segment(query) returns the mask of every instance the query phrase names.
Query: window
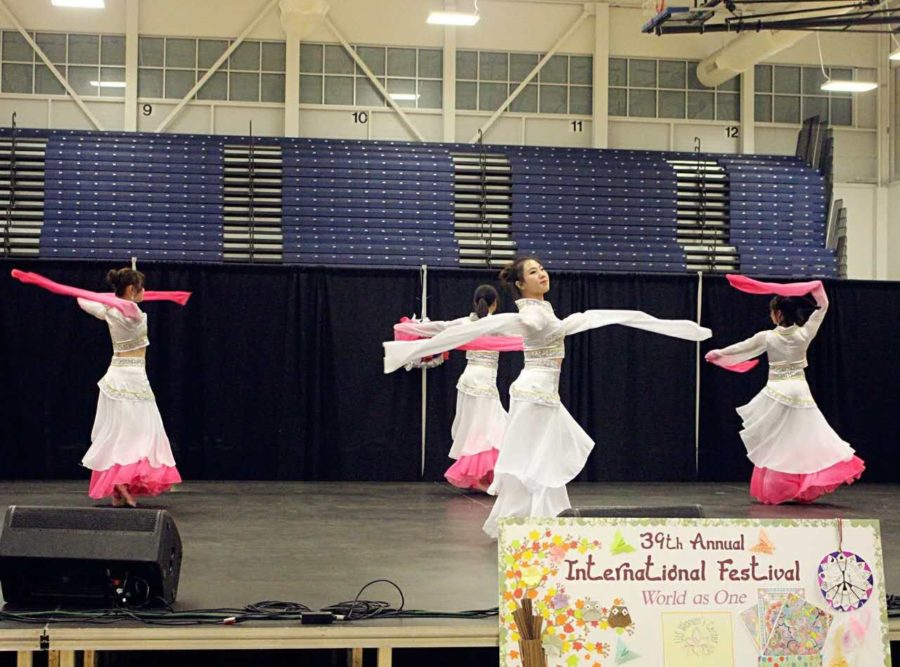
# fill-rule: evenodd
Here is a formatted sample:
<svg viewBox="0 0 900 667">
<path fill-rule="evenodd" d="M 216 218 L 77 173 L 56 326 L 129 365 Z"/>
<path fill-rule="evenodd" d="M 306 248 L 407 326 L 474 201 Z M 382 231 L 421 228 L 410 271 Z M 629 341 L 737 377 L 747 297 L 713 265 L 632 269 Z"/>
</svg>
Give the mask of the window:
<svg viewBox="0 0 900 667">
<path fill-rule="evenodd" d="M 54 66 L 80 97 L 124 97 L 125 67 L 125 38 L 121 35 L 75 34 L 37 32 L 30 35 Z M 0 92 L 42 95 L 67 95 L 64 86 L 37 55 L 22 35 L 16 31 L 3 31 L 1 36 L 0 55 L 2 71 L 0 75 Z"/>
<path fill-rule="evenodd" d="M 406 47 L 355 46 L 356 52 L 368 68 L 378 79 L 400 108 L 440 109 L 442 105 L 443 55 L 442 50 Z M 302 104 L 315 104 L 379 107 L 387 105 L 384 98 L 365 73 L 341 45 L 308 43 L 302 43 L 300 50 L 300 100 Z"/>
<path fill-rule="evenodd" d="M 141 37 L 139 41 L 139 68 L 138 97 L 182 99 L 230 47 L 231 41 L 223 39 L 208 39 Z M 284 98 L 285 46 L 284 42 L 271 42 L 245 39 L 196 94 L 198 100 L 225 100 L 249 102 L 282 103 Z"/>
<path fill-rule="evenodd" d="M 738 78 L 732 79 L 715 88 L 705 87 L 696 76 L 697 61 L 610 58 L 609 63 L 609 115 L 614 116 L 629 116 L 633 117 L 738 121 L 740 112 L 740 87 Z"/>
<path fill-rule="evenodd" d="M 822 91 L 821 86 L 827 78 L 820 67 L 807 67 L 780 65 L 755 65 L 756 93 L 754 103 L 756 122 L 767 122 L 799 124 L 805 119 L 817 115 L 834 126 L 853 126 L 852 93 Z M 854 79 L 856 73 L 853 68 L 825 68 L 829 78 L 842 79 Z"/>
<path fill-rule="evenodd" d="M 540 54 L 458 50 L 457 55 L 456 109 L 464 110 L 496 111 L 540 61 Z M 592 56 L 554 55 L 548 60 L 540 71 L 509 105 L 510 112 L 570 115 L 590 115 L 592 111 Z"/>
</svg>

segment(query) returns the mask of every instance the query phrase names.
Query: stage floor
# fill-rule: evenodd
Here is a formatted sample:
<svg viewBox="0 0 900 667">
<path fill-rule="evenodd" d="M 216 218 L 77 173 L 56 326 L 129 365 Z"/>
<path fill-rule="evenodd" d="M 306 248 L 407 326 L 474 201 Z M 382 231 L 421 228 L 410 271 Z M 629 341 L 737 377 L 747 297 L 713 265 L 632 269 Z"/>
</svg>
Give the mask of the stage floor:
<svg viewBox="0 0 900 667">
<path fill-rule="evenodd" d="M 314 608 L 353 599 L 364 584 L 375 579 L 390 579 L 403 589 L 407 608 L 448 611 L 489 608 L 498 604 L 496 543 L 480 531 L 494 499 L 484 495 L 464 493 L 444 483 L 276 482 L 189 482 L 167 495 L 150 500 L 143 506 L 170 510 L 175 519 L 185 546 L 177 609 L 239 607 L 256 601 L 273 600 L 301 602 Z M 708 517 L 773 518 L 873 518 L 881 520 L 887 592 L 900 592 L 900 485 L 857 484 L 832 494 L 827 501 L 808 505 L 765 506 L 750 502 L 746 484 L 643 483 L 596 483 L 569 485 L 573 506 L 700 504 Z M 0 510 L 7 505 L 92 506 L 85 482 L 0 482 Z M 381 583 L 368 589 L 362 597 L 399 604 L 395 590 Z"/>
</svg>

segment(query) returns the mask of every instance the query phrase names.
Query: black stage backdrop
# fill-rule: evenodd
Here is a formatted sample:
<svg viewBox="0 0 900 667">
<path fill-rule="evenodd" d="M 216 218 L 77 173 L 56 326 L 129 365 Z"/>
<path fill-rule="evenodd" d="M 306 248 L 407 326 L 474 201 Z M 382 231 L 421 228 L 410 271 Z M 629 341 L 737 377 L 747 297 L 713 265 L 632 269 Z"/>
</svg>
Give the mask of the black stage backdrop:
<svg viewBox="0 0 900 667">
<path fill-rule="evenodd" d="M 341 480 L 415 480 L 421 478 L 421 371 L 381 374 L 381 344 L 400 315 L 421 312 L 418 270 L 369 270 L 272 266 L 144 264 L 150 289 L 187 289 L 195 293 L 185 309 L 170 303 L 145 303 L 151 321 L 148 373 L 184 479 Z M 108 365 L 110 347 L 105 325 L 80 310 L 73 300 L 13 281 L 8 271 L 16 266 L 86 289 L 102 290 L 109 263 L 40 261 L 0 261 L 0 479 L 62 479 L 87 477 L 78 462 L 88 446 L 98 390 L 96 384 Z M 620 327 L 612 327 L 570 337 L 561 382 L 562 401 L 598 444 L 580 480 L 623 480 L 689 481 L 696 479 L 694 438 L 695 344 Z M 809 381 L 826 417 L 871 465 L 865 479 L 896 482 L 899 477 L 891 451 L 897 441 L 900 412 L 894 405 L 900 388 L 900 360 L 890 354 L 899 315 L 888 306 L 900 289 L 896 284 L 847 281 L 828 285 L 833 308 L 810 353 Z M 553 272 L 550 298 L 559 316 L 591 308 L 637 308 L 664 318 L 694 318 L 697 277 Z M 702 373 L 700 480 L 747 480 L 750 468 L 738 436 L 740 425 L 733 408 L 749 400 L 766 382 L 762 369 L 741 376 L 704 365 Z M 444 366 L 428 371 L 426 479 L 440 479 L 447 466 L 457 381 L 465 356 L 457 351 Z M 704 280 L 703 321 L 717 332 L 712 348 L 739 340 L 766 326 L 766 298 L 737 294 L 720 278 Z M 429 315 L 436 320 L 468 314 L 472 291 L 481 282 L 492 282 L 496 272 L 433 270 L 429 274 Z M 523 363 L 520 352 L 501 357 L 500 388 L 503 398 Z M 503 310 L 515 310 L 510 296 L 504 295 Z"/>
</svg>

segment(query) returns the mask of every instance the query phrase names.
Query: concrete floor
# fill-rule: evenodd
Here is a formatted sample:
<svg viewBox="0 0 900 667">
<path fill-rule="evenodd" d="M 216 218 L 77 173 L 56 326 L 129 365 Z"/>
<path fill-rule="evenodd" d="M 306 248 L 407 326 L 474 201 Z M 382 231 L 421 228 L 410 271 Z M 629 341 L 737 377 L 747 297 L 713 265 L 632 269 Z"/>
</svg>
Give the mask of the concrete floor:
<svg viewBox="0 0 900 667">
<path fill-rule="evenodd" d="M 468 494 L 442 483 L 373 483 L 189 482 L 168 495 L 151 500 L 144 506 L 164 508 L 173 514 L 185 546 L 177 608 L 239 607 L 260 600 L 299 601 L 314 608 L 353 599 L 362 586 L 373 579 L 391 579 L 403 589 L 407 608 L 438 610 L 478 609 L 497 606 L 496 544 L 480 531 L 493 499 L 481 494 Z M 785 518 L 876 518 L 881 520 L 888 593 L 900 591 L 900 485 L 855 484 L 814 505 L 763 506 L 750 502 L 746 484 L 599 483 L 570 485 L 573 506 L 701 503 L 708 517 Z M 7 505 L 92 506 L 84 482 L 0 482 L 0 509 Z M 399 604 L 394 588 L 380 583 L 368 589 L 362 597 Z"/>
</svg>

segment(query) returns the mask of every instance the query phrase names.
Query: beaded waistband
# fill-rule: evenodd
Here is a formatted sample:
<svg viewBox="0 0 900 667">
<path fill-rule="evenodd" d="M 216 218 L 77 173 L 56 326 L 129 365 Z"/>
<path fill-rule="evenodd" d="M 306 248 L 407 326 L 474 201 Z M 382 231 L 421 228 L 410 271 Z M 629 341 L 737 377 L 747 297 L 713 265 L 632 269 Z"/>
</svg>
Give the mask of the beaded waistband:
<svg viewBox="0 0 900 667">
<path fill-rule="evenodd" d="M 565 348 L 564 344 L 560 343 L 552 346 L 538 348 L 526 349 L 524 352 L 524 358 L 526 362 L 542 359 L 561 359 L 565 357 Z"/>
<path fill-rule="evenodd" d="M 796 362 L 774 365 L 770 363 L 768 378 L 771 381 L 781 381 L 801 379 L 805 379 L 805 374 L 804 369 L 806 365 L 805 361 Z"/>
<path fill-rule="evenodd" d="M 499 359 L 499 352 L 493 351 L 470 350 L 465 353 L 468 364 L 493 368 L 497 368 Z"/>
<path fill-rule="evenodd" d="M 538 359 L 525 359 L 524 368 L 537 368 L 548 369 L 560 372 L 562 360 L 561 358 L 542 358 Z"/>
<path fill-rule="evenodd" d="M 114 356 L 111 360 L 110 367 L 139 367 L 141 368 L 145 367 L 145 358 L 141 357 L 120 357 Z"/>
</svg>

